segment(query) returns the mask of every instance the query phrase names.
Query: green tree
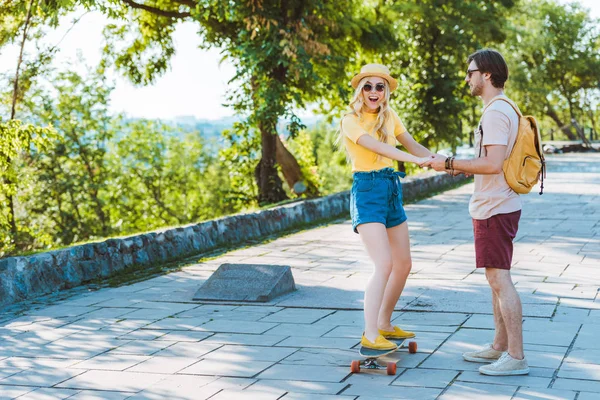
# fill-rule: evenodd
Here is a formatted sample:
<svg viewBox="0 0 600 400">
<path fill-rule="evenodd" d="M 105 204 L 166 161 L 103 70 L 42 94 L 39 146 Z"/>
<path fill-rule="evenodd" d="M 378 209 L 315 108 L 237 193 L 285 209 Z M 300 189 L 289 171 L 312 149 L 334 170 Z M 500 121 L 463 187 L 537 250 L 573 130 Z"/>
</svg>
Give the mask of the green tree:
<svg viewBox="0 0 600 400">
<path fill-rule="evenodd" d="M 36 174 L 36 191 L 27 193 L 22 200 L 32 215 L 28 217 L 32 221 L 33 214 L 48 221 L 45 228 L 53 233 L 55 243 L 69 244 L 75 241 L 108 236 L 112 233 L 111 222 L 103 196 L 108 189 L 106 185 L 108 171 L 106 165 L 106 147 L 119 128 L 113 122 L 108 110 L 110 94 L 112 90 L 101 74 L 92 73 L 84 77 L 74 72 L 68 71 L 52 75 L 53 91 L 37 87 L 29 100 L 25 102 L 29 108 L 30 117 L 42 124 L 53 124 L 60 136 L 45 153 L 38 153 L 33 158 L 32 172 Z"/>
<path fill-rule="evenodd" d="M 425 146 L 434 147 L 446 143 L 454 147 L 462 140 L 462 121 L 467 118 L 470 102 L 464 79 L 467 55 L 481 48 L 501 43 L 506 39 L 507 18 L 514 4 L 514 0 L 499 0 L 495 1 L 479 0 L 462 1 L 418 0 L 409 0 L 395 3 L 392 9 L 395 14 L 398 39 L 401 43 L 396 50 L 382 60 L 392 66 L 393 73 L 400 78 L 396 99 L 399 113 L 403 117 L 408 130 Z"/>
<path fill-rule="evenodd" d="M 240 210 L 235 204 L 228 202 L 224 194 L 228 192 L 230 186 L 227 171 L 217 163 L 217 156 L 206 149 L 200 134 L 196 132 L 184 133 L 157 121 L 137 120 L 127 122 L 122 125 L 118 140 L 110 146 L 108 160 L 111 176 L 108 183 L 110 190 L 106 192 L 112 219 L 119 234 L 143 231 L 171 225 L 179 225 L 213 218 Z"/>
<path fill-rule="evenodd" d="M 17 160 L 23 153 L 38 152 L 44 151 L 55 136 L 53 128 L 43 128 L 28 124 L 24 124 L 20 121 L 12 119 L 4 123 L 0 118 L 0 237 L 0 257 L 14 250 L 16 246 L 21 245 L 18 241 L 18 228 L 15 222 L 14 204 L 12 200 L 17 193 L 18 187 L 17 183 L 25 181 L 28 177 L 22 174 L 16 166 Z M 27 228 L 23 227 L 22 231 Z"/>
<path fill-rule="evenodd" d="M 598 91 L 600 78 L 600 33 L 597 20 L 591 19 L 588 12 L 578 3 L 562 5 L 554 1 L 536 0 L 520 7 L 518 12 L 514 14 L 509 38 L 506 42 L 505 51 L 513 68 L 509 83 L 515 90 L 515 98 L 529 113 L 547 116 L 569 140 L 578 140 L 572 121 L 581 121 L 591 108 L 591 100 Z"/>
<path fill-rule="evenodd" d="M 391 37 L 389 25 L 377 25 L 372 8 L 378 5 L 378 1 L 366 3 L 356 0 L 345 0 L 340 2 L 261 0 L 226 2 L 215 0 L 112 0 L 108 6 L 89 0 L 88 4 L 95 3 L 109 15 L 127 18 L 127 23 L 120 27 L 110 26 L 108 30 L 113 39 L 107 48 L 108 53 L 116 54 L 114 64 L 138 84 L 149 83 L 168 67 L 168 60 L 174 52 L 171 35 L 177 22 L 188 20 L 198 23 L 199 33 L 206 47 L 211 46 L 222 48 L 225 55 L 236 67 L 237 74 L 234 80 L 239 85 L 230 98 L 234 109 L 246 116 L 247 134 L 260 136 L 260 159 L 256 168 L 259 203 L 275 202 L 287 198 L 277 173 L 278 163 L 289 186 L 301 180 L 308 184 L 308 192 L 316 195 L 317 191 L 303 176 L 299 164 L 278 138 L 277 125 L 281 117 L 291 121 L 288 129 L 294 135 L 302 125 L 292 110 L 304 107 L 306 101 L 314 101 L 328 91 L 347 92 L 348 77 L 346 71 L 347 64 L 356 54 L 362 44 L 381 43 L 373 38 Z M 135 39 L 123 47 L 117 45 L 133 35 Z"/>
<path fill-rule="evenodd" d="M 14 157 L 20 155 L 13 153 L 14 149 L 28 150 L 27 145 L 34 141 L 33 137 L 25 135 L 37 133 L 48 133 L 52 130 L 37 130 L 27 125 L 22 125 L 16 119 L 20 104 L 35 78 L 43 72 L 56 50 L 56 46 L 52 47 L 43 47 L 33 58 L 28 58 L 25 49 L 28 42 L 37 39 L 43 35 L 43 26 L 56 26 L 61 15 L 72 10 L 74 1 L 68 0 L 57 1 L 39 0 L 16 0 L 9 2 L 4 2 L 0 7 L 0 48 L 9 45 L 16 45 L 19 50 L 14 75 L 9 77 L 10 87 L 3 91 L 1 100 L 4 105 L 8 105 L 9 110 L 8 123 L 3 130 L 3 135 L 0 140 L 10 144 L 11 149 L 4 154 L 0 164 L 11 165 L 15 162 Z M 1 194 L 5 199 L 7 205 L 4 211 L 8 214 L 4 218 L 8 221 L 10 228 L 9 238 L 3 241 L 13 243 L 18 242 L 19 229 L 15 210 L 16 206 L 14 197 L 17 183 L 15 174 L 7 173 L 3 176 L 2 187 L 8 190 Z M 21 142 L 17 143 L 20 138 Z"/>
</svg>

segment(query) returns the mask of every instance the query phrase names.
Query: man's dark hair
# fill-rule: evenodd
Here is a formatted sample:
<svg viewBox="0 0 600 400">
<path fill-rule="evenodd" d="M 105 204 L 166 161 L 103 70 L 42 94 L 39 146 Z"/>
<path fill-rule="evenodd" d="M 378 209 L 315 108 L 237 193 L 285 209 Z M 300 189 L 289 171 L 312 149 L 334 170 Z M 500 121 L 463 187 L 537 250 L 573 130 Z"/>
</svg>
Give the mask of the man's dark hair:
<svg viewBox="0 0 600 400">
<path fill-rule="evenodd" d="M 500 89 L 504 88 L 504 85 L 508 78 L 508 67 L 506 62 L 502 55 L 498 51 L 490 49 L 483 49 L 477 51 L 469 56 L 467 63 L 470 63 L 474 60 L 480 73 L 491 73 L 491 82 L 494 87 Z"/>
</svg>

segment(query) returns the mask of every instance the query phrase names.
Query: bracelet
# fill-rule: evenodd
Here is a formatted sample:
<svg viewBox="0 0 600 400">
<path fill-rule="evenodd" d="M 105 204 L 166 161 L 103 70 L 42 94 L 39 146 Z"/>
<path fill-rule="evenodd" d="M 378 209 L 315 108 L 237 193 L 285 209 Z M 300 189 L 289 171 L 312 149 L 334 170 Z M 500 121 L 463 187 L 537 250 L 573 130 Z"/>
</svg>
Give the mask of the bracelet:
<svg viewBox="0 0 600 400">
<path fill-rule="evenodd" d="M 450 163 L 449 165 L 450 159 L 452 157 L 447 157 L 445 160 L 445 169 L 448 170 L 450 169 Z"/>
</svg>

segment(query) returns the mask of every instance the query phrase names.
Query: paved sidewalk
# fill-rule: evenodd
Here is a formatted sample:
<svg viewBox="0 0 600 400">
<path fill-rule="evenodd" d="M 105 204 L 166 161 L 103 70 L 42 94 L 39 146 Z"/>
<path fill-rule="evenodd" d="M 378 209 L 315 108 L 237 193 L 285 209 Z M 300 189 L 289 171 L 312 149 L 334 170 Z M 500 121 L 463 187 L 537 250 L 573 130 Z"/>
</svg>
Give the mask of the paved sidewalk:
<svg viewBox="0 0 600 400">
<path fill-rule="evenodd" d="M 409 218 L 414 266 L 393 322 L 417 333 L 418 353 L 396 352 L 387 358 L 398 362 L 398 374 L 389 377 L 383 371 L 349 374 L 350 361 L 357 358 L 357 348 L 362 328 L 362 291 L 372 268 L 359 240 L 347 221 L 285 237 L 263 245 L 235 251 L 205 263 L 191 265 L 181 271 L 123 287 L 87 292 L 75 291 L 65 300 L 49 296 L 16 316 L 5 310 L 0 319 L 0 399 L 257 399 L 310 400 L 349 399 L 514 399 L 592 400 L 600 398 L 600 301 L 600 155 L 577 154 L 551 157 L 545 195 L 531 194 L 523 197 L 525 205 L 516 244 L 513 275 L 523 303 L 525 351 L 532 369 L 528 377 L 487 377 L 476 372 L 480 364 L 463 362 L 461 353 L 493 339 L 490 293 L 482 272 L 475 270 L 471 226 L 467 206 L 472 184 L 406 207 Z M 201 283 L 223 262 L 290 264 L 299 290 L 265 305 L 215 305 L 195 303 L 190 300 Z"/>
</svg>

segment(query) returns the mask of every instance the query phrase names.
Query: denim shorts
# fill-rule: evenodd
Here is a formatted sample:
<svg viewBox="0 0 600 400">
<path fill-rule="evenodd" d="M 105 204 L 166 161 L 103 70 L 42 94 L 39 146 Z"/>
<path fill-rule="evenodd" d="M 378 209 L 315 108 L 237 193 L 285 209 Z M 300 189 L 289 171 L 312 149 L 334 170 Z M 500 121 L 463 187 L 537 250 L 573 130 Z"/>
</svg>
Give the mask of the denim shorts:
<svg viewBox="0 0 600 400">
<path fill-rule="evenodd" d="M 357 228 L 358 225 L 368 223 L 382 223 L 387 229 L 401 224 L 407 220 L 407 217 L 402 204 L 402 187 L 400 182 L 400 178 L 406 175 L 401 172 L 397 172 L 391 168 L 385 168 L 380 170 L 367 172 L 354 172 L 351 193 L 350 210 L 352 221 L 352 225 L 354 232 L 358 233 Z"/>
</svg>

